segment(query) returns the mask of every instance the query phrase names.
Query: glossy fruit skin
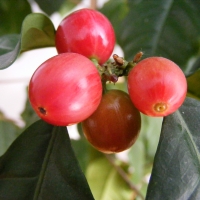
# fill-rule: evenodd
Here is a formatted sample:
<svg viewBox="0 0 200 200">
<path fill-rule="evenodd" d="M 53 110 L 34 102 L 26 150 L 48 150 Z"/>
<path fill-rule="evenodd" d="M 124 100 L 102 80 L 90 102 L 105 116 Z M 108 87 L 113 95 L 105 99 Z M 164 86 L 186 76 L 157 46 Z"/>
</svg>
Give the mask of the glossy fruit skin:
<svg viewBox="0 0 200 200">
<path fill-rule="evenodd" d="M 32 77 L 29 84 L 29 99 L 32 106 L 36 113 L 45 121 L 51 124 L 58 126 L 67 126 L 73 124 L 78 123 L 84 120 L 92 114 L 97 108 L 101 100 L 102 94 L 102 88 L 101 79 L 97 70 L 94 64 L 90 60 L 83 56 L 75 53 L 64 53 L 55 56 L 42 63 L 39 68 L 37 68 Z"/>
<path fill-rule="evenodd" d="M 99 12 L 95 10 L 89 9 L 84 8 L 76 11 L 65 17 L 61 22 L 57 29 L 56 34 L 56 46 L 58 53 L 69 52 L 73 52 L 81 54 L 89 58 L 90 59 L 95 58 L 101 64 L 105 63 L 111 55 L 113 51 L 115 43 L 115 34 L 112 26 L 108 19 L 104 15 Z"/>
<path fill-rule="evenodd" d="M 134 104 L 139 111 L 149 116 L 158 117 L 166 116 L 176 111 L 182 104 L 186 96 L 187 90 L 187 84 L 185 76 L 181 69 L 173 62 L 171 60 L 161 57 L 150 57 L 141 61 L 129 72 L 128 79 L 128 91 L 131 99 Z"/>
<path fill-rule="evenodd" d="M 122 91 L 118 90 L 110 90 L 103 95 L 101 102 L 98 108 L 89 118 L 82 122 L 82 126 L 84 134 L 87 139 L 91 144 L 93 146 L 98 150 L 105 153 L 117 153 L 125 150 L 129 148 L 133 145 L 137 138 L 139 134 L 141 126 L 141 117 L 139 112 L 132 103 L 130 99 L 128 94 Z"/>
</svg>

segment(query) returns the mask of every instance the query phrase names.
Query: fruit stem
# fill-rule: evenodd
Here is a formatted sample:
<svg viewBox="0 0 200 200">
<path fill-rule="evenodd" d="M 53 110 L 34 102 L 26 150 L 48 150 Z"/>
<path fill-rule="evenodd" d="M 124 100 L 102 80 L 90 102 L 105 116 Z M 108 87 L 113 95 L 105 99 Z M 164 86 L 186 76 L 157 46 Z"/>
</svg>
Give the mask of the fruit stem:
<svg viewBox="0 0 200 200">
<path fill-rule="evenodd" d="M 104 80 L 102 80 L 102 85 L 103 91 L 102 89 L 102 94 L 105 94 L 108 90 L 107 91 L 106 81 Z"/>
<path fill-rule="evenodd" d="M 90 8 L 96 10 L 97 8 L 97 0 L 91 0 L 90 3 Z"/>
<path fill-rule="evenodd" d="M 91 59 L 91 60 L 95 65 L 103 81 L 103 82 L 107 82 L 107 81 L 115 83 L 118 81 L 118 77 L 124 76 L 128 76 L 129 72 L 139 61 L 143 55 L 143 52 L 138 52 L 134 57 L 132 61 L 129 62 L 127 61 L 122 57 L 120 57 L 116 54 L 113 55 L 113 60 L 115 61 L 109 61 L 101 66 L 102 65 L 99 65 L 97 60 L 95 59 Z"/>
</svg>

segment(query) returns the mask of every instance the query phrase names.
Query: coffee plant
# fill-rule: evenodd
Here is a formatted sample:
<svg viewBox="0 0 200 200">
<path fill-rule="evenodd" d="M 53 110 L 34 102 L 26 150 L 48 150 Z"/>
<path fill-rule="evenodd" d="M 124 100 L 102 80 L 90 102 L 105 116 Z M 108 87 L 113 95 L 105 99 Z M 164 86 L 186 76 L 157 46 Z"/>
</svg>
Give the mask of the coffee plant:
<svg viewBox="0 0 200 200">
<path fill-rule="evenodd" d="M 8 119 L 2 110 L 0 113 L 0 199 L 4 200 L 37 200 L 41 199 L 48 200 L 131 200 L 135 199 L 140 200 L 196 200 L 200 199 L 200 94 L 200 5 L 199 1 L 179 0 L 108 0 L 102 7 L 80 8 L 76 7 L 82 1 L 64 0 L 53 1 L 47 0 L 38 1 L 16 0 L 0 0 L 0 73 L 13 65 L 26 52 L 39 49 L 52 48 L 56 49 L 56 55 L 50 57 L 38 66 L 32 75 L 27 86 L 27 100 L 21 116 L 24 122 L 24 127 L 18 126 L 13 119 Z M 62 19 L 57 27 L 53 22 L 52 17 L 56 12 Z M 69 131 L 71 125 L 76 125 L 79 137 L 74 139 L 73 132 Z M 32 6 L 35 2 L 41 9 L 40 13 L 33 12 Z M 123 50 L 123 55 L 119 55 L 115 51 L 115 44 Z M 0 98 L 4 98 L 3 91 Z"/>
</svg>

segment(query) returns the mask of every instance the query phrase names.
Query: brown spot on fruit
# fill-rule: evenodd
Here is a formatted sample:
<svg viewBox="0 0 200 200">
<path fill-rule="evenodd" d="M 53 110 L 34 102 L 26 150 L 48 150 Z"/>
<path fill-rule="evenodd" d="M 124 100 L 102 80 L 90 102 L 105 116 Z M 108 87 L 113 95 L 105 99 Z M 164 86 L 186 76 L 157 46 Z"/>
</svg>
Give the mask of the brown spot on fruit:
<svg viewBox="0 0 200 200">
<path fill-rule="evenodd" d="M 40 113 L 44 115 L 46 115 L 47 111 L 42 107 L 38 107 Z"/>
</svg>

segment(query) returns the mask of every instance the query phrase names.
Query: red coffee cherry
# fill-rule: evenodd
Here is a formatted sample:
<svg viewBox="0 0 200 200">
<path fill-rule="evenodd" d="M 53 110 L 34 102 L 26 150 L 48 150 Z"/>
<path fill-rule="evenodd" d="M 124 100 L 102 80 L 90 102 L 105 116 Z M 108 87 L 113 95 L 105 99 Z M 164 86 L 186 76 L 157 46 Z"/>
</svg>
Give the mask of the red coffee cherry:
<svg viewBox="0 0 200 200">
<path fill-rule="evenodd" d="M 101 100 L 102 94 L 102 88 L 101 79 L 99 74 L 94 64 L 87 58 L 81 55 L 74 53 L 64 53 L 53 57 L 44 62 L 34 73 L 30 81 L 29 88 L 29 96 L 30 102 L 33 108 L 40 118 L 49 123 L 54 125 L 61 126 L 66 126 L 72 124 L 78 123 L 84 120 L 92 114 L 97 108 Z"/>
<path fill-rule="evenodd" d="M 104 63 L 108 60 L 111 55 L 114 48 L 115 42 L 115 34 L 112 26 L 110 22 L 104 15 L 99 12 L 95 10 L 89 9 L 81 9 L 74 12 L 69 15 L 63 19 L 58 28 L 56 32 L 56 46 L 58 53 L 71 52 L 82 54 L 90 59 L 94 58 L 97 59 L 100 64 Z"/>
<path fill-rule="evenodd" d="M 171 60 L 161 57 L 149 57 L 139 62 L 130 72 L 128 76 L 128 91 L 131 99 L 134 104 L 139 111 L 147 115 L 152 116 L 166 116 L 176 111 L 182 104 L 186 96 L 187 88 L 187 84 L 185 76 L 181 69 L 173 62 Z"/>
</svg>

